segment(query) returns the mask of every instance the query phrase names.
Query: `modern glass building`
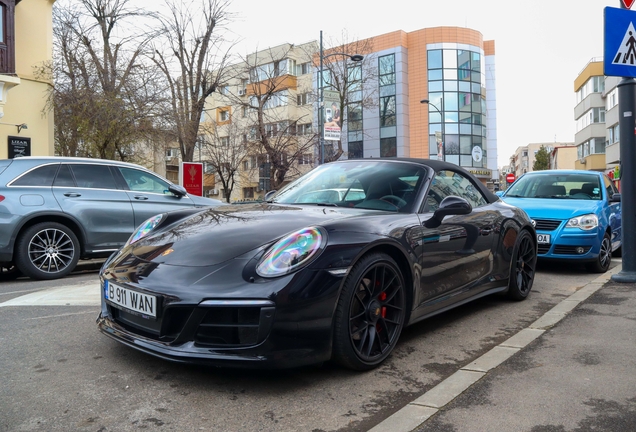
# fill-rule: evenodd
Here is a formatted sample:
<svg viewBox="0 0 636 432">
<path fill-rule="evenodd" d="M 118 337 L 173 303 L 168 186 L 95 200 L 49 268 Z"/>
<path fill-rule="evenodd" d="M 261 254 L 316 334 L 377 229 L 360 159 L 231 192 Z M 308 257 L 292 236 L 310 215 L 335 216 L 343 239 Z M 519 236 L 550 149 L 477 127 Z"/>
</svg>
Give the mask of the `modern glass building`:
<svg viewBox="0 0 636 432">
<path fill-rule="evenodd" d="M 375 94 L 376 105 L 361 104 L 353 110 L 349 109 L 348 116 L 343 128 L 343 139 L 346 143 L 348 158 L 389 157 L 409 157 L 443 159 L 468 169 L 485 183 L 498 178 L 497 158 L 495 64 L 494 41 L 484 41 L 480 32 L 466 28 L 438 27 L 409 32 L 398 31 L 370 38 L 373 53 L 365 53 L 365 58 L 372 60 L 376 82 L 365 82 L 363 89 L 366 95 Z"/>
</svg>

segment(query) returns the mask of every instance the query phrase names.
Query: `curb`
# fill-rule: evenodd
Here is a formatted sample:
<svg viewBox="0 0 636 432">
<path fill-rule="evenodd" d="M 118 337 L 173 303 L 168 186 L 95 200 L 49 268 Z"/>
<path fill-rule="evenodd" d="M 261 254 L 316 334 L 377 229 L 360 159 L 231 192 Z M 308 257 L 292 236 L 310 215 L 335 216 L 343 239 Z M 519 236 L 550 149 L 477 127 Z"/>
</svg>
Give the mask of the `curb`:
<svg viewBox="0 0 636 432">
<path fill-rule="evenodd" d="M 597 291 L 610 280 L 612 275 L 619 272 L 622 268 L 622 263 L 593 280 L 560 302 L 534 322 L 480 357 L 463 367 L 431 389 L 368 431 L 371 432 L 409 432 L 421 425 L 446 405 L 482 378 L 490 371 L 511 357 L 539 337 L 547 330 L 556 324 L 581 303 Z"/>
</svg>

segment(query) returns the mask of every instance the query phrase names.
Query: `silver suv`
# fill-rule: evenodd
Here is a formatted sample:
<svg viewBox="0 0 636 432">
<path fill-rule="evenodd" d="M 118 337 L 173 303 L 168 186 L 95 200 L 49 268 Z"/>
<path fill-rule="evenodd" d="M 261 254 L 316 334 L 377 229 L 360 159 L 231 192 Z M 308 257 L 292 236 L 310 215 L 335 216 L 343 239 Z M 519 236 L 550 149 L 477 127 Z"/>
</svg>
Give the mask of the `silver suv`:
<svg viewBox="0 0 636 432">
<path fill-rule="evenodd" d="M 0 280 L 16 277 L 21 273 L 35 279 L 54 279 L 66 276 L 74 269 L 79 259 L 107 257 L 123 245 L 137 226 L 150 217 L 169 210 L 223 205 L 222 201 L 187 194 L 185 189 L 138 165 L 107 160 L 58 157 L 23 157 L 14 159 L 0 160 Z"/>
</svg>

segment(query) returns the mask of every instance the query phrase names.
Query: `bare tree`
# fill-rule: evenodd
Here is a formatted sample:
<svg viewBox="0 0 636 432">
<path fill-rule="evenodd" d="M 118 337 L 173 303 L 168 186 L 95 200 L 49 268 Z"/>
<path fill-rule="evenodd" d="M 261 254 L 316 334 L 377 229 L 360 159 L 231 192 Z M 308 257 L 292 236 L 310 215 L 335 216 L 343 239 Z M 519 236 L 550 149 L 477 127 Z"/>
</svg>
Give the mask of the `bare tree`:
<svg viewBox="0 0 636 432">
<path fill-rule="evenodd" d="M 228 51 L 223 51 L 226 42 L 224 38 L 224 28 L 230 17 L 228 10 L 229 0 L 215 0 L 191 1 L 167 0 L 168 16 L 160 18 L 161 37 L 155 40 L 153 53 L 151 58 L 160 69 L 168 81 L 171 104 L 171 116 L 175 123 L 176 135 L 183 161 L 192 161 L 197 142 L 199 126 L 206 100 L 219 86 L 229 57 Z"/>
<path fill-rule="evenodd" d="M 225 199 L 229 204 L 231 194 L 238 180 L 242 164 L 249 157 L 249 151 L 248 146 L 243 137 L 243 129 L 236 123 L 231 121 L 220 125 L 215 121 L 203 124 L 200 130 L 200 139 L 202 143 L 207 164 L 211 165 L 216 173 L 216 177 L 221 184 L 225 193 Z M 250 173 L 245 173 L 248 177 Z"/>
<path fill-rule="evenodd" d="M 347 138 L 347 131 L 358 131 L 362 135 L 362 110 L 377 106 L 377 88 L 378 70 L 376 65 L 377 57 L 368 55 L 374 51 L 372 39 L 359 40 L 350 38 L 344 31 L 337 42 L 329 41 L 328 45 L 332 48 L 323 49 L 322 64 L 323 69 L 322 80 L 324 92 L 336 93 L 335 103 L 340 114 L 340 123 L 342 127 L 341 140 L 328 142 L 336 144 L 329 147 L 325 141 L 324 163 L 337 160 L 344 154 L 343 143 Z M 312 54 L 315 70 L 320 71 L 320 52 Z M 320 91 L 320 72 L 318 72 L 318 92 L 317 99 L 319 99 Z M 362 60 L 354 62 L 350 59 L 355 56 L 363 56 Z M 323 99 L 322 104 L 324 109 L 331 101 Z M 318 124 L 319 129 L 324 125 Z M 323 115 L 323 121 L 327 120 Z"/>
<path fill-rule="evenodd" d="M 157 81 L 148 76 L 153 73 L 141 62 L 142 54 L 152 35 L 142 30 L 142 23 L 149 13 L 132 6 L 130 0 L 79 0 L 78 2 L 58 1 L 54 7 L 54 62 L 47 71 L 43 68 L 40 72 L 53 74 L 54 85 L 49 100 L 49 105 L 54 107 L 56 119 L 56 152 L 65 155 L 98 157 L 112 159 L 131 160 L 134 154 L 133 147 L 138 141 L 142 132 L 138 123 L 149 118 L 159 99 L 160 90 L 153 85 Z M 134 22 L 135 31 L 128 31 Z"/>
<path fill-rule="evenodd" d="M 228 74 L 236 85 L 228 86 L 221 100 L 217 98 L 214 102 L 233 107 L 241 114 L 232 116 L 243 131 L 243 138 L 251 155 L 256 157 L 260 173 L 261 188 L 265 190 L 277 189 L 292 177 L 298 174 L 298 161 L 304 162 L 308 153 L 313 154 L 317 136 L 311 130 L 311 105 L 297 106 L 298 96 L 305 97 L 311 93 L 311 79 L 304 88 L 296 82 L 297 63 L 310 62 L 311 58 L 301 49 L 296 50 L 289 43 L 249 55 L 233 66 Z"/>
</svg>

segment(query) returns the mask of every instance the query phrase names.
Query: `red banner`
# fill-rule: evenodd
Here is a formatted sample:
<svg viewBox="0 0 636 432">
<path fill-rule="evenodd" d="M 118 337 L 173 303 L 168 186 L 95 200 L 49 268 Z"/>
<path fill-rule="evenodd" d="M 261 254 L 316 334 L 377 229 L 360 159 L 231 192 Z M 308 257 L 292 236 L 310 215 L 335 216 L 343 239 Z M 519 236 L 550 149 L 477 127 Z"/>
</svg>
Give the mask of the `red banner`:
<svg viewBox="0 0 636 432">
<path fill-rule="evenodd" d="M 180 183 L 190 195 L 203 196 L 203 164 L 195 162 L 182 162 L 180 166 Z"/>
</svg>

